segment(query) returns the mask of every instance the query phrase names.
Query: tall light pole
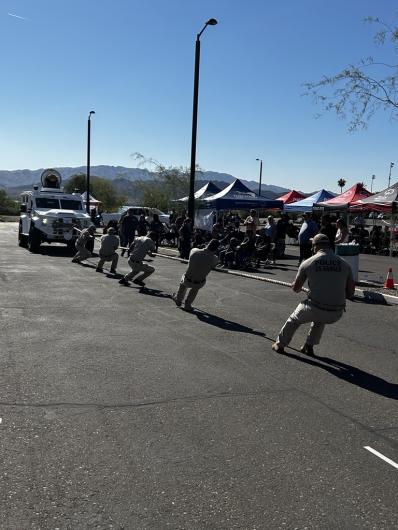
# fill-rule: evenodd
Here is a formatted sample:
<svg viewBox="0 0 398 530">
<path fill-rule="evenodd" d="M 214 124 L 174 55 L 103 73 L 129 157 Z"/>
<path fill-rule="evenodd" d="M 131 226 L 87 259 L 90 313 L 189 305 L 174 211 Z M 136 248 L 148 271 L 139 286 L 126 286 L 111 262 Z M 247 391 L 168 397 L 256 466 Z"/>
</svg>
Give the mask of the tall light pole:
<svg viewBox="0 0 398 530">
<path fill-rule="evenodd" d="M 390 162 L 389 176 L 388 179 L 388 187 L 390 187 L 391 179 L 391 173 L 392 169 L 394 166 L 394 162 Z"/>
<path fill-rule="evenodd" d="M 195 47 L 195 58 L 194 81 L 193 104 L 192 130 L 191 151 L 190 179 L 188 203 L 188 216 L 194 223 L 194 210 L 195 206 L 194 191 L 195 180 L 196 158 L 197 123 L 198 104 L 199 82 L 200 54 L 200 37 L 208 25 L 216 25 L 218 20 L 211 18 L 206 23 L 202 30 L 197 35 Z"/>
<path fill-rule="evenodd" d="M 90 111 L 88 116 L 87 129 L 87 166 L 86 189 L 86 212 L 90 215 L 90 161 L 91 139 L 91 117 L 96 111 Z"/>
<path fill-rule="evenodd" d="M 371 178 L 371 192 L 372 194 L 373 187 L 373 183 L 376 177 L 374 174 L 373 174 Z"/>
<path fill-rule="evenodd" d="M 259 190 L 258 194 L 261 196 L 262 177 L 262 175 L 263 160 L 256 157 L 256 161 L 260 161 L 260 165 L 259 182 Z"/>
</svg>

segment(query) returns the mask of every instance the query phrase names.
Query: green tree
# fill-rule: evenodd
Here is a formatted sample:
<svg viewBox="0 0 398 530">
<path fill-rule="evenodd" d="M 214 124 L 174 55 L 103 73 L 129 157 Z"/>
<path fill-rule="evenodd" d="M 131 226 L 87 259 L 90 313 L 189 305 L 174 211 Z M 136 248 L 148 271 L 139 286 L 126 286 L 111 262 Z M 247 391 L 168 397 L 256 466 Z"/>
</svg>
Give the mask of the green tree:
<svg viewBox="0 0 398 530">
<path fill-rule="evenodd" d="M 304 84 L 308 90 L 305 95 L 311 95 L 315 102 L 323 106 L 324 110 L 336 112 L 339 117 L 349 120 L 349 130 L 353 131 L 359 128 L 366 128 L 368 122 L 375 113 L 381 109 L 387 110 L 394 119 L 398 118 L 398 65 L 396 60 L 398 52 L 398 25 L 390 25 L 376 17 L 369 17 L 364 20 L 377 25 L 379 29 L 373 38 L 377 44 L 390 48 L 385 55 L 392 58 L 395 60 L 377 60 L 372 57 L 361 59 L 357 65 L 351 64 L 336 74 L 329 76 L 324 76 L 321 80 Z"/>
<path fill-rule="evenodd" d="M 139 153 L 135 153 L 131 156 L 139 161 L 139 165 L 150 163 L 154 165 L 155 169 L 152 180 L 139 180 L 138 184 L 142 194 L 142 200 L 144 205 L 150 207 L 155 207 L 165 211 L 171 208 L 175 208 L 176 204 L 172 201 L 188 194 L 190 173 L 189 168 L 169 166 L 171 167 L 166 167 L 154 159 L 148 159 Z"/>
<path fill-rule="evenodd" d="M 5 190 L 1 189 L 0 190 L 0 213 L 8 215 L 17 215 L 19 212 L 19 210 L 16 202 L 10 198 L 7 194 Z"/>
<path fill-rule="evenodd" d="M 344 178 L 340 178 L 337 182 L 338 186 L 340 187 L 341 193 L 343 193 L 343 189 L 346 184 L 346 180 Z"/>
<path fill-rule="evenodd" d="M 102 210 L 110 212 L 117 210 L 125 201 L 125 197 L 118 194 L 109 180 L 101 177 L 93 176 L 90 179 L 91 194 L 98 200 L 102 202 Z M 77 190 L 82 194 L 86 189 L 86 174 L 77 174 L 70 177 L 66 182 L 64 187 L 67 192 L 71 193 Z"/>
</svg>

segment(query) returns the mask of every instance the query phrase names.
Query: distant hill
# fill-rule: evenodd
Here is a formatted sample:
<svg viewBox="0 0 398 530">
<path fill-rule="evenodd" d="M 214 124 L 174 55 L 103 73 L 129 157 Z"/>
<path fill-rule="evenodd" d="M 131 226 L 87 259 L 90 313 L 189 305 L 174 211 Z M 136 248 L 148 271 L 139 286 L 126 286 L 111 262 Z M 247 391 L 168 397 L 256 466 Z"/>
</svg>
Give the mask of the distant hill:
<svg viewBox="0 0 398 530">
<path fill-rule="evenodd" d="M 91 175 L 106 178 L 112 181 L 119 192 L 129 197 L 135 196 L 137 192 L 136 180 L 140 180 L 151 181 L 155 174 L 146 169 L 117 166 L 100 165 L 98 166 L 91 166 Z M 10 195 L 16 196 L 26 189 L 30 189 L 35 184 L 39 184 L 41 174 L 44 168 L 34 170 L 25 169 L 19 170 L 0 170 L 0 187 L 6 189 Z M 234 176 L 229 174 L 210 171 L 203 171 L 197 175 L 197 188 L 201 187 L 206 182 L 211 180 L 222 189 L 235 180 Z M 270 184 L 262 184 L 262 194 L 273 198 L 289 191 L 285 188 Z M 73 175 L 86 172 L 86 166 L 81 166 L 77 167 L 59 167 L 53 168 L 59 171 L 64 181 Z M 249 181 L 240 179 L 244 184 L 254 191 L 258 192 L 258 183 L 254 181 Z"/>
</svg>

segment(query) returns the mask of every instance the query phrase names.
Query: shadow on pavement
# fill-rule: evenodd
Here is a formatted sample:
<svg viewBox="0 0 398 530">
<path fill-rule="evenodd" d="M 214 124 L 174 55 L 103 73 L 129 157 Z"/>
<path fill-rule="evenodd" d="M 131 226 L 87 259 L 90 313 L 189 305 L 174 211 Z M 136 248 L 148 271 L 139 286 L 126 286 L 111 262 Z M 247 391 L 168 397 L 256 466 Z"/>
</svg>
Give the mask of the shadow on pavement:
<svg viewBox="0 0 398 530">
<path fill-rule="evenodd" d="M 210 313 L 195 309 L 193 314 L 201 321 L 205 323 L 228 331 L 244 333 L 252 334 L 257 336 L 266 337 L 264 332 L 257 331 L 251 328 L 238 323 L 223 318 Z"/>
<path fill-rule="evenodd" d="M 140 292 L 142 294 L 163 298 L 167 298 L 171 299 L 172 297 L 170 294 L 160 290 L 146 287 L 141 287 Z"/>
<path fill-rule="evenodd" d="M 384 397 L 391 399 L 398 400 L 398 384 L 391 383 L 379 377 L 352 366 L 328 357 L 316 356 L 312 357 L 304 357 L 285 351 L 283 356 L 320 368 L 341 379 L 354 385 Z"/>
<path fill-rule="evenodd" d="M 55 246 L 47 245 L 41 245 L 39 251 L 35 254 L 40 254 L 48 256 L 61 257 L 72 257 L 76 252 L 76 250 L 72 250 L 70 249 L 65 245 L 53 245 Z"/>
</svg>

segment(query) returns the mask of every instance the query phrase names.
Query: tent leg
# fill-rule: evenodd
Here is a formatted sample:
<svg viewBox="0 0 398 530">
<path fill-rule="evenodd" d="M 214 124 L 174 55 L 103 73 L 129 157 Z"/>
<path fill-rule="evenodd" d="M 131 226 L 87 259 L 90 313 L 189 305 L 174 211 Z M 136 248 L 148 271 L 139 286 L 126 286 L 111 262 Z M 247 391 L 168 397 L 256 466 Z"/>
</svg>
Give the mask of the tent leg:
<svg viewBox="0 0 398 530">
<path fill-rule="evenodd" d="M 392 257 L 393 255 L 393 247 L 394 235 L 394 231 L 396 220 L 396 216 L 391 215 L 390 234 L 390 241 L 389 256 Z"/>
</svg>

